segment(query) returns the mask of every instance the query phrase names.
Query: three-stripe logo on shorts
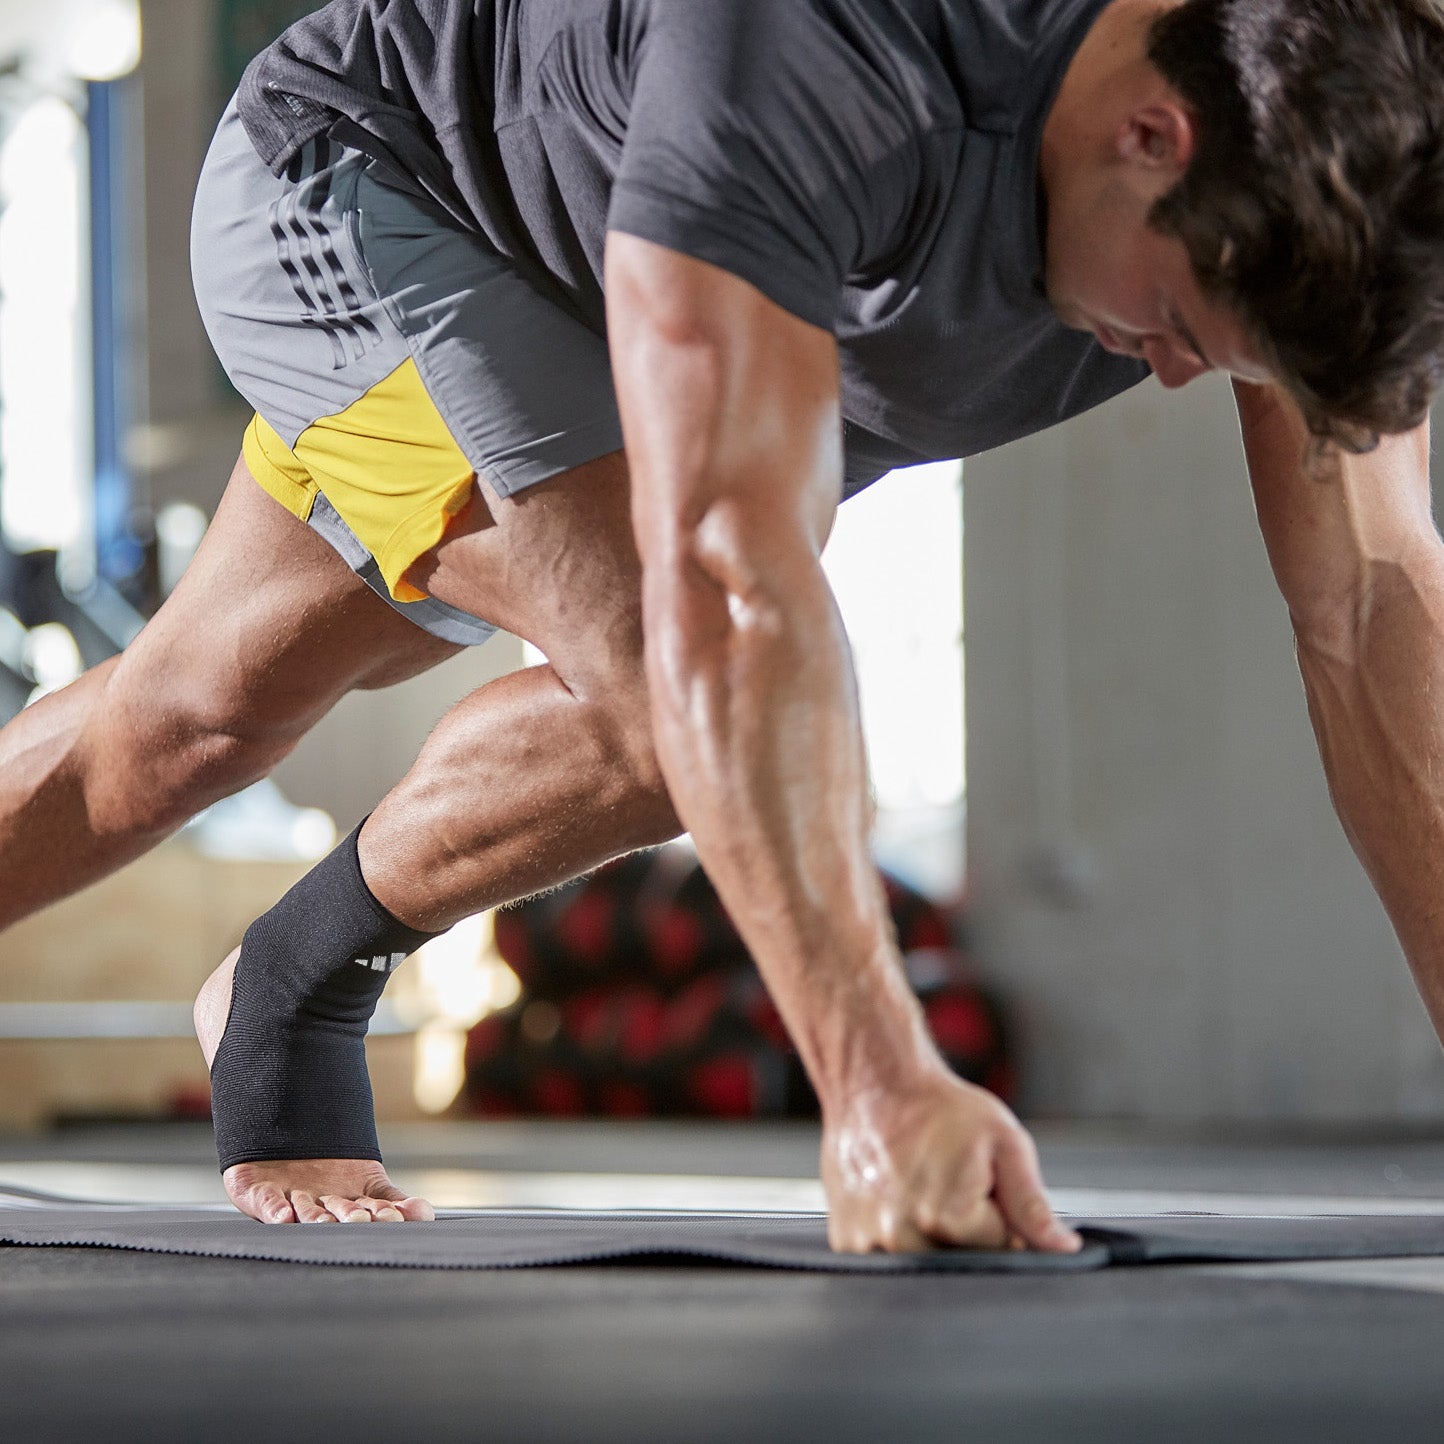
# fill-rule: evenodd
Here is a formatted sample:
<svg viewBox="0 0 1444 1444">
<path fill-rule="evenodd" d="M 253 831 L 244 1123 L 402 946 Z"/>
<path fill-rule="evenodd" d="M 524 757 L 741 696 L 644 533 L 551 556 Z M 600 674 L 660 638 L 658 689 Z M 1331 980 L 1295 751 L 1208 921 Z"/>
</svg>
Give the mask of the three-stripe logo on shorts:
<svg viewBox="0 0 1444 1444">
<path fill-rule="evenodd" d="M 362 303 L 336 252 L 334 241 L 321 212 L 331 193 L 334 146 L 323 136 L 308 142 L 292 161 L 286 175 L 292 186 L 270 207 L 270 222 L 280 264 L 304 309 L 302 324 L 322 330 L 331 344 L 334 371 L 344 368 L 350 359 L 361 360 L 368 350 L 380 344 L 383 336 L 362 309 Z"/>
</svg>

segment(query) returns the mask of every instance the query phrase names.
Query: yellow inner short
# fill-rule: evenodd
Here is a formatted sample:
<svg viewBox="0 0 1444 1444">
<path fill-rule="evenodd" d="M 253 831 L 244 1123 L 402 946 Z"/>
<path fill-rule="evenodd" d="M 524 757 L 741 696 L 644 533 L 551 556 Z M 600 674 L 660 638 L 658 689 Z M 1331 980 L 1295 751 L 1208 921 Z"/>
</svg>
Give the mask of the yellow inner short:
<svg viewBox="0 0 1444 1444">
<path fill-rule="evenodd" d="M 464 507 L 470 496 L 475 474 L 432 401 L 411 358 L 341 412 L 310 424 L 292 448 L 257 414 L 244 435 L 243 456 L 253 476 L 267 492 L 301 520 L 308 520 L 317 492 L 321 491 L 376 561 L 392 596 L 400 601 L 416 600 L 425 595 L 403 579 L 411 564 L 440 541 L 450 520 Z"/>
</svg>

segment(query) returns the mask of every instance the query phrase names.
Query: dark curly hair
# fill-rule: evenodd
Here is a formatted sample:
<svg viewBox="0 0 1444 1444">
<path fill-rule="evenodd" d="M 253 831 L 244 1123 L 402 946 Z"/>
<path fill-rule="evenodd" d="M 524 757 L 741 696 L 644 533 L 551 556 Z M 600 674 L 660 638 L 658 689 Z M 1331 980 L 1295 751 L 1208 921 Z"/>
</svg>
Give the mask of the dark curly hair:
<svg viewBox="0 0 1444 1444">
<path fill-rule="evenodd" d="M 1422 422 L 1444 374 L 1444 14 L 1432 0 L 1186 0 L 1152 22 L 1148 57 L 1196 115 L 1197 151 L 1183 178 L 1151 209 L 1152 226 L 1183 241 L 1203 291 L 1233 309 L 1299 406 L 1316 440 L 1366 452 L 1382 435 L 1408 430 Z"/>
</svg>

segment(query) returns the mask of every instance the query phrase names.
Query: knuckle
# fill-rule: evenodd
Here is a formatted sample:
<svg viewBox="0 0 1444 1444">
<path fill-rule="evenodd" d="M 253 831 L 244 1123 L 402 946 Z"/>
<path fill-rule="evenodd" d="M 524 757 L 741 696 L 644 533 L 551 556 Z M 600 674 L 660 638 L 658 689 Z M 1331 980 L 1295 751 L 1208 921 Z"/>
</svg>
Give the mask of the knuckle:
<svg viewBox="0 0 1444 1444">
<path fill-rule="evenodd" d="M 966 1176 L 970 1178 L 976 1177 L 981 1172 L 990 1174 L 995 1153 L 995 1148 L 991 1139 L 981 1138 L 973 1143 L 966 1152 L 963 1159 L 966 1169 Z"/>
<path fill-rule="evenodd" d="M 994 1121 L 998 1136 L 1014 1147 L 1031 1149 L 1032 1145 L 1032 1138 L 1022 1123 L 1005 1105 L 1000 1103 L 996 1106 L 998 1110 Z"/>
</svg>

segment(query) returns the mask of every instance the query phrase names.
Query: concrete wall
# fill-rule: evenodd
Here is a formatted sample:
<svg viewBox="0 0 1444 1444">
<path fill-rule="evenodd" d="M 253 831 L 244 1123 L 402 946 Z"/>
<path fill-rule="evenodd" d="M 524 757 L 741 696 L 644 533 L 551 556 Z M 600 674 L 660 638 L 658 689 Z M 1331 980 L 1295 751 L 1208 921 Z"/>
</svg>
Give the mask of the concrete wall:
<svg viewBox="0 0 1444 1444">
<path fill-rule="evenodd" d="M 1227 385 L 1211 377 L 1171 396 L 1152 383 L 1064 427 L 968 463 L 965 491 L 970 873 L 980 953 L 989 975 L 1020 1011 L 1029 1106 L 1044 1113 L 1165 1120 L 1417 1118 L 1444 1114 L 1444 1064 L 1390 928 L 1331 811 L 1293 659 L 1291 632 L 1257 532 Z"/>
</svg>

